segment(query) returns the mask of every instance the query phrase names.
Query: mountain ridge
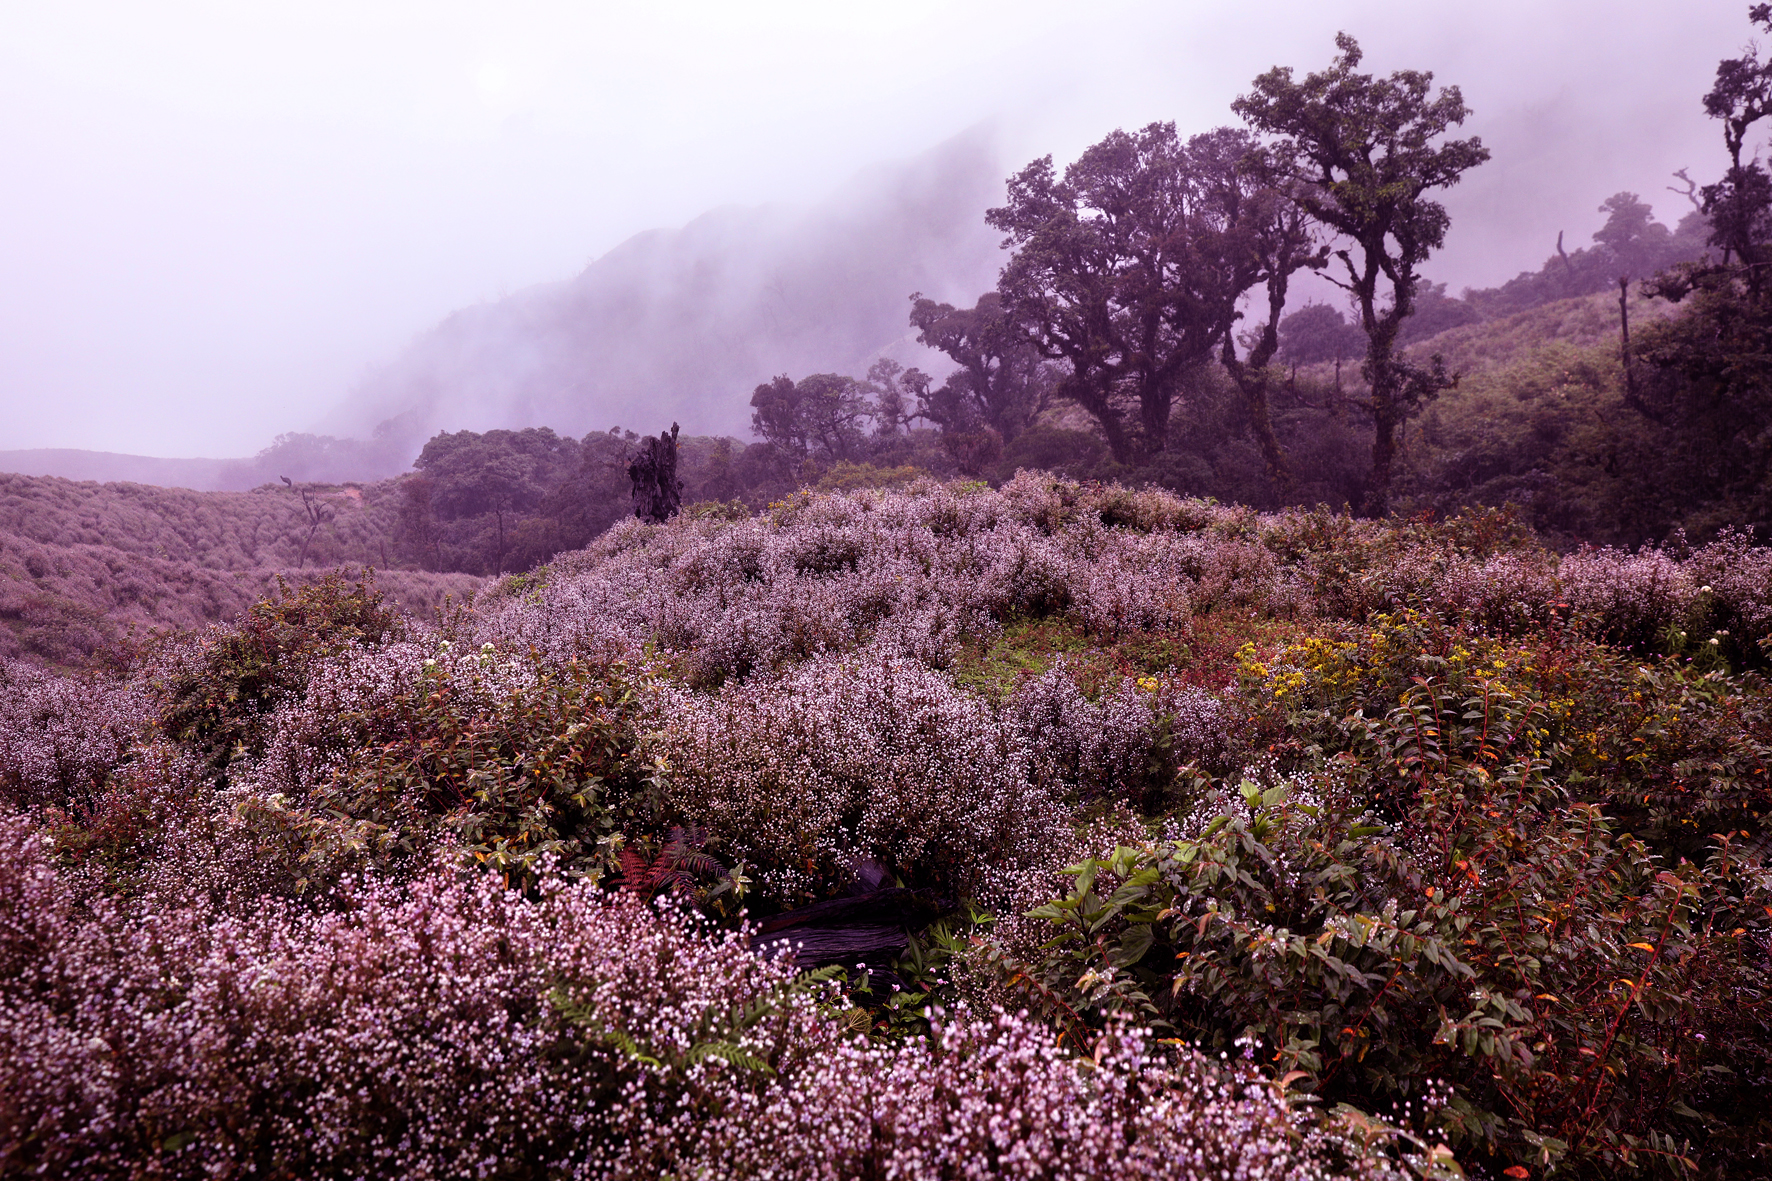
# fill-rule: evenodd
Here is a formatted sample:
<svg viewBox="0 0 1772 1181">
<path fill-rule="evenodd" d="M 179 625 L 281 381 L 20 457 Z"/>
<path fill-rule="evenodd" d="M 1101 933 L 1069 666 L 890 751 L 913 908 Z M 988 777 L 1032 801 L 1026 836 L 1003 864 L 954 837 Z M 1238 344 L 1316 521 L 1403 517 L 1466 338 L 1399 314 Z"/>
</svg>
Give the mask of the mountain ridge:
<svg viewBox="0 0 1772 1181">
<path fill-rule="evenodd" d="M 230 468 L 251 463 L 251 459 L 181 457 L 169 458 L 72 448 L 34 448 L 28 449 L 0 450 L 0 473 L 106 483 L 135 483 L 200 491 L 231 490 L 234 486 L 225 479 Z"/>
<path fill-rule="evenodd" d="M 780 372 L 860 371 L 877 355 L 895 355 L 940 368 L 940 357 L 915 344 L 907 320 L 912 291 L 968 302 L 994 283 L 1000 244 L 980 216 L 1003 182 L 992 129 L 979 126 L 908 162 L 870 169 L 813 206 L 732 206 L 710 211 L 679 228 L 646 230 L 620 243 L 570 279 L 546 283 L 452 313 L 371 376 L 321 421 L 320 431 L 358 437 L 393 434 L 412 444 L 441 429 L 517 428 L 545 423 L 574 434 L 619 423 L 647 429 L 674 420 L 694 421 L 701 432 L 746 434 L 749 388 Z"/>
</svg>

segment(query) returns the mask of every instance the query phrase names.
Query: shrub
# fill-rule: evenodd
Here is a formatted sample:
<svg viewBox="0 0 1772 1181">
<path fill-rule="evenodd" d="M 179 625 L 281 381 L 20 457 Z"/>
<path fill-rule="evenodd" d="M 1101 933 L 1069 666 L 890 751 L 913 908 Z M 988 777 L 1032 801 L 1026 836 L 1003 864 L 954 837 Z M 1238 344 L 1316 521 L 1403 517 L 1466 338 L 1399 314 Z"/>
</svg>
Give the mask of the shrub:
<svg viewBox="0 0 1772 1181">
<path fill-rule="evenodd" d="M 1534 754 L 1546 760 L 1547 774 L 1581 800 L 1599 804 L 1666 858 L 1701 858 L 1712 833 L 1735 832 L 1757 850 L 1767 838 L 1764 817 L 1772 814 L 1772 692 L 1758 674 L 1729 677 L 1713 655 L 1709 671 L 1679 655 L 1640 661 L 1562 627 L 1513 644 L 1451 625 L 1428 613 L 1406 610 L 1372 615 L 1364 627 L 1305 637 L 1283 648 L 1264 664 L 1252 644 L 1242 651 L 1246 688 L 1253 690 L 1259 716 L 1291 733 L 1286 751 L 1346 752 L 1374 802 L 1388 805 L 1403 785 L 1388 763 L 1373 764 L 1360 746 L 1363 720 L 1384 715 L 1431 678 L 1445 700 L 1523 700 L 1545 735 Z"/>
<path fill-rule="evenodd" d="M 114 769 L 125 760 L 130 749 L 146 732 L 152 713 L 152 699 L 139 682 L 97 676 L 75 677 L 55 676 L 16 662 L 0 660 L 0 804 L 14 808 L 57 806 L 65 808 L 86 808 L 96 800 Z"/>
<path fill-rule="evenodd" d="M 1272 579 L 1231 587 L 1244 573 L 1232 562 L 1213 563 L 1213 545 L 1174 530 L 1194 522 L 1184 502 L 1157 492 L 1136 494 L 1124 509 L 1099 508 L 1119 493 L 1022 477 L 999 491 L 923 485 L 903 493 L 862 490 L 843 496 L 797 495 L 754 520 L 682 519 L 661 527 L 628 522 L 613 529 L 586 553 L 554 563 L 554 577 L 517 601 L 503 595 L 479 633 L 501 644 L 530 644 L 558 656 L 577 651 L 632 651 L 656 643 L 690 684 L 706 689 L 826 654 L 885 644 L 934 667 L 949 667 L 964 646 L 1009 622 L 1067 614 L 1104 640 L 1135 632 L 1186 627 L 1193 579 L 1209 566 L 1221 573 L 1219 595 L 1240 603 L 1258 602 Z M 1109 520 L 1131 513 L 1128 527 L 1103 526 L 1103 511 Z"/>
<path fill-rule="evenodd" d="M 1552 715 L 1491 681 L 1468 697 L 1440 679 L 1422 678 L 1385 715 L 1347 714 L 1341 759 L 1265 790 L 1245 783 L 1240 800 L 1203 812 L 1188 840 L 1123 849 L 1076 866 L 1072 893 L 1033 912 L 1060 936 L 1033 975 L 1059 1012 L 1130 1011 L 1216 1045 L 1253 1035 L 1277 1071 L 1298 1070 L 1317 1093 L 1371 1110 L 1424 1095 L 1441 1079 L 1454 1090 L 1435 1120 L 1456 1143 L 1505 1167 L 1552 1167 L 1582 1176 L 1725 1165 L 1736 1148 L 1755 1150 L 1766 1133 L 1746 1094 L 1767 1068 L 1762 970 L 1772 876 L 1728 834 L 1718 834 L 1702 862 L 1664 860 L 1551 780 Z"/>
<path fill-rule="evenodd" d="M 692 924 L 583 887 L 555 886 L 533 904 L 484 877 L 425 876 L 402 887 L 366 884 L 345 890 L 332 914 L 306 915 L 278 905 L 236 918 L 202 908 L 77 899 L 35 851 L 41 840 L 24 824 L 7 820 L 0 918 L 0 1156 L 8 1170 L 90 1176 L 337 1175 L 602 1175 L 649 1119 L 720 1100 L 722 1083 L 739 1090 L 824 1042 L 808 993 L 788 994 L 784 972 L 750 955 L 739 936 L 711 937 Z M 696 1035 L 760 1067 L 694 1074 L 655 1065 L 676 1039 Z"/>
<path fill-rule="evenodd" d="M 1024 1014 L 973 1015 L 963 1010 L 936 1024 L 932 1039 L 890 1048 L 841 1045 L 806 1063 L 793 1085 L 749 1097 L 718 1122 L 682 1130 L 692 1151 L 675 1150 L 661 1165 L 661 1174 L 692 1159 L 718 1160 L 735 1175 L 816 1176 L 1083 1178 L 1159 1175 L 1191 1179 L 1406 1175 L 1409 1170 L 1389 1154 L 1414 1148 L 1414 1167 L 1433 1173 L 1437 1159 L 1391 1128 L 1338 1115 L 1314 1119 L 1261 1076 L 1190 1054 L 1175 1060 L 1158 1053 L 1146 1031 L 1118 1027 L 1097 1041 L 1087 1071 L 1056 1048 L 1046 1027 Z"/>
<path fill-rule="evenodd" d="M 272 715 L 264 757 L 236 772 L 235 809 L 261 842 L 292 866 L 303 890 L 368 856 L 386 872 L 419 863 L 442 847 L 454 851 L 512 882 L 533 884 L 545 863 L 569 875 L 602 878 L 613 870 L 624 835 L 640 836 L 659 828 L 658 769 L 642 761 L 636 677 L 623 666 L 597 667 L 575 659 L 555 666 L 532 657 L 501 660 L 489 643 L 472 656 L 458 656 L 445 640 L 429 655 L 415 645 L 340 653 L 311 672 L 305 697 Z"/>
<path fill-rule="evenodd" d="M 664 689 L 650 706 L 660 728 L 660 749 L 671 771 L 666 790 L 669 810 L 706 829 L 721 846 L 753 867 L 763 895 L 778 901 L 821 897 L 837 886 L 848 858 L 876 857 L 912 884 L 970 892 L 990 866 L 1024 860 L 1055 819 L 1049 798 L 1026 781 L 1026 752 L 1014 732 L 997 719 L 985 701 L 959 690 L 941 673 L 897 657 L 868 652 L 808 662 L 778 680 L 731 687 L 712 698 Z"/>
<path fill-rule="evenodd" d="M 1200 763 L 1222 774 L 1231 771 L 1239 745 L 1232 732 L 1232 716 L 1225 703 L 1207 692 L 1160 677 L 1124 678 L 1094 701 L 1084 695 L 1073 663 L 1061 657 L 1043 675 L 1025 678 L 1007 702 L 1007 714 L 1031 752 L 1034 778 L 1060 798 L 1098 799 L 1105 796 L 1123 800 L 1151 814 L 1162 809 L 1183 765 Z"/>
<path fill-rule="evenodd" d="M 954 1015 L 934 1042 L 868 1049 L 821 1015 L 822 986 L 750 954 L 741 932 L 720 936 L 680 914 L 556 879 L 533 901 L 481 875 L 428 874 L 400 887 L 363 883 L 341 892 L 336 910 L 315 916 L 272 904 L 245 918 L 194 907 L 78 896 L 42 857 L 42 839 L 22 820 L 0 820 L 0 1168 L 9 1174 L 103 1177 L 328 1176 L 637 1178 L 667 1175 L 829 1177 L 837 1167 L 857 1175 L 953 1176 L 990 1164 L 1001 1176 L 1121 1177 L 1125 1160 L 1184 1162 L 1185 1176 L 1385 1175 L 1404 1139 L 1385 1126 L 1314 1117 L 1266 1081 L 1194 1058 L 1168 1059 L 1135 1030 L 1116 1031 L 1090 1060 L 1055 1054 L 1048 1030 L 1021 1017 Z"/>
<path fill-rule="evenodd" d="M 280 583 L 278 595 L 255 604 L 237 624 L 216 630 L 174 665 L 166 676 L 166 703 L 159 725 L 170 738 L 203 749 L 219 771 L 240 753 L 262 754 L 265 737 L 264 718 L 284 700 L 299 699 L 317 662 L 357 644 L 375 644 L 399 634 L 404 625 L 400 617 L 386 607 L 370 580 L 349 583 L 339 574 L 297 589 L 292 593 Z"/>
<path fill-rule="evenodd" d="M 1597 637 L 1625 646 L 1653 650 L 1660 633 L 1688 618 L 1698 596 L 1698 584 L 1687 570 L 1663 550 L 1645 549 L 1633 554 L 1615 550 L 1588 551 L 1566 557 L 1559 566 L 1559 578 L 1564 596 Z"/>
</svg>

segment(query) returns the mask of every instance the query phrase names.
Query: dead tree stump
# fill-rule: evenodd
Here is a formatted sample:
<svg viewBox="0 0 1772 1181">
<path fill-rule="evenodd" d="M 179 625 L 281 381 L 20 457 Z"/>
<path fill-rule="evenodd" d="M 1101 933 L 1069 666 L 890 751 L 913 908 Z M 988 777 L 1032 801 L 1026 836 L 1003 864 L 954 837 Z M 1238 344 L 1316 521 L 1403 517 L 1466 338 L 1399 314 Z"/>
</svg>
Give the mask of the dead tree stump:
<svg viewBox="0 0 1772 1181">
<path fill-rule="evenodd" d="M 638 455 L 629 465 L 634 513 L 639 520 L 661 523 L 680 512 L 683 484 L 676 476 L 678 452 L 679 425 L 674 422 L 669 432 L 646 438 Z"/>
</svg>

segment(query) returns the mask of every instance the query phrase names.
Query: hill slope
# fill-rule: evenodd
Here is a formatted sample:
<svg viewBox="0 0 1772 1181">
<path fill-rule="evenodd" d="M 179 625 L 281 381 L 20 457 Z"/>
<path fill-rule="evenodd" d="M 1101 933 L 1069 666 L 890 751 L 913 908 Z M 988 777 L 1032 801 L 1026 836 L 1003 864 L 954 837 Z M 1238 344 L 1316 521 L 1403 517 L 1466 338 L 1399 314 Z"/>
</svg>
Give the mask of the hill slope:
<svg viewBox="0 0 1772 1181">
<path fill-rule="evenodd" d="M 62 448 L 39 448 L 0 451 L 0 471 L 28 476 L 50 476 L 73 480 L 124 481 L 158 486 L 208 490 L 224 487 L 227 469 L 244 461 L 223 459 L 187 458 L 166 458 Z"/>
<path fill-rule="evenodd" d="M 388 568 L 394 506 L 390 486 L 322 490 L 317 497 L 331 517 L 311 533 L 299 496 L 283 488 L 231 493 L 0 474 L 0 656 L 26 656 L 58 665 L 82 665 L 98 660 L 127 629 L 189 630 L 232 617 L 274 588 L 279 576 L 301 583 L 342 564 Z M 468 575 L 397 572 L 382 575 L 383 588 L 407 608 L 422 611 L 480 584 Z"/>
<path fill-rule="evenodd" d="M 550 426 L 569 435 L 620 424 L 649 430 L 677 419 L 700 433 L 741 433 L 749 427 L 749 389 L 777 373 L 861 372 L 873 355 L 895 349 L 924 352 L 907 338 L 908 296 L 914 291 L 968 302 L 995 281 L 998 242 L 980 215 L 1000 194 L 1001 172 L 986 133 L 974 131 L 905 165 L 866 174 L 812 209 L 771 208 L 715 210 L 680 230 L 656 230 L 636 236 L 598 260 L 573 280 L 538 287 L 454 314 L 367 382 L 321 425 L 326 432 L 363 437 L 385 421 L 403 437 L 420 442 L 438 429 Z"/>
</svg>

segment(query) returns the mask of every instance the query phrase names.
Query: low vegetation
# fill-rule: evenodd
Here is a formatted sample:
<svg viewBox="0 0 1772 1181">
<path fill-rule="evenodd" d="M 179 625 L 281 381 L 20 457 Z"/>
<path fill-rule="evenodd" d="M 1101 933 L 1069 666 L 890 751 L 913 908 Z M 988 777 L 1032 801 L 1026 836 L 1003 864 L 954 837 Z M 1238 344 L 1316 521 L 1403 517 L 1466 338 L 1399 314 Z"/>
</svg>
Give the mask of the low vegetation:
<svg viewBox="0 0 1772 1181">
<path fill-rule="evenodd" d="M 1734 166 L 1673 232 L 1620 193 L 1594 246 L 1496 290 L 1452 299 L 1417 272 L 1446 231 L 1445 210 L 1422 197 L 1487 157 L 1476 140 L 1445 140 L 1467 111 L 1423 74 L 1365 75 L 1349 37 L 1326 73 L 1267 73 L 1238 105 L 1253 131 L 1114 133 L 1062 174 L 1036 160 L 991 217 L 1022 253 L 973 309 L 913 298 L 912 326 L 959 367 L 942 382 L 893 364 L 765 382 L 751 397 L 760 444 L 661 436 L 625 483 L 637 437 L 618 430 L 573 441 L 543 429 L 438 434 L 398 482 L 211 496 L 10 477 L 0 494 L 0 1176 L 648 1178 L 652 1177 L 1751 1178 L 1772 1174 L 1772 868 L 1772 554 L 1752 532 L 1765 518 L 1766 174 L 1740 155 L 1772 65 L 1727 61 L 1708 103 L 1728 123 Z M 1360 322 L 1318 306 L 1283 314 L 1289 275 L 1343 263 Z M 1182 192 L 1187 226 L 1153 246 L 1134 231 Z M 1618 281 L 1619 340 L 1610 337 L 1613 270 L 1654 266 L 1648 287 Z M 1233 335 L 1239 299 L 1261 289 L 1268 318 Z M 1180 245 L 1226 266 L 1150 261 Z"/>
<path fill-rule="evenodd" d="M 428 612 L 475 589 L 479 579 L 401 566 L 393 542 L 396 523 L 392 484 L 305 489 L 320 518 L 311 517 L 298 490 L 278 485 L 241 494 L 0 474 L 0 656 L 61 668 L 91 668 L 130 659 L 130 651 L 152 637 L 191 632 L 235 617 L 276 588 L 279 579 L 305 584 L 344 564 L 382 570 L 379 586 L 395 603 L 414 612 Z"/>
<path fill-rule="evenodd" d="M 1752 1176 L 1764 1171 L 1772 875 L 1764 867 L 1772 758 L 1772 553 L 1733 535 L 1691 552 L 1592 550 L 1558 556 L 1507 514 L 1372 523 L 1325 511 L 1263 514 L 1172 495 L 1023 474 L 996 491 L 975 483 L 797 495 L 755 514 L 622 523 L 590 545 L 440 616 L 399 613 L 368 580 L 290 585 L 231 624 L 142 654 L 127 671 L 66 676 L 8 663 L 0 758 L 8 850 L 0 876 L 0 1162 L 19 1175 L 444 1175 L 581 1176 L 886 1174 L 944 1176 L 971 1159 L 1011 1176 L 1105 1176 L 1132 1161 L 1198 1160 L 1194 1175 Z M 758 958 L 755 932 L 880 888 L 922 901 L 891 951 L 817 969 L 816 953 Z"/>
</svg>

